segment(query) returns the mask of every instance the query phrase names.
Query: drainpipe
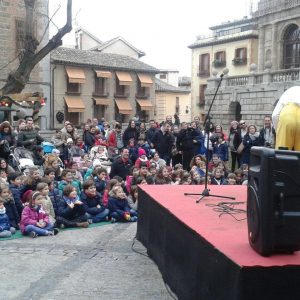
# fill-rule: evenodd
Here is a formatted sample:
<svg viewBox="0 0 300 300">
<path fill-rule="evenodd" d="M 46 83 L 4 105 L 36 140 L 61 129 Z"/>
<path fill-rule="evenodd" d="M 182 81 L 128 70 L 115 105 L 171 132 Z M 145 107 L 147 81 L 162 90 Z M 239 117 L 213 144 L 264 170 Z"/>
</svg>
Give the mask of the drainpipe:
<svg viewBox="0 0 300 300">
<path fill-rule="evenodd" d="M 54 65 L 54 66 L 51 70 L 52 74 L 51 75 L 51 81 L 50 98 L 50 125 L 51 129 L 54 129 L 54 70 L 56 69 L 56 65 Z"/>
</svg>

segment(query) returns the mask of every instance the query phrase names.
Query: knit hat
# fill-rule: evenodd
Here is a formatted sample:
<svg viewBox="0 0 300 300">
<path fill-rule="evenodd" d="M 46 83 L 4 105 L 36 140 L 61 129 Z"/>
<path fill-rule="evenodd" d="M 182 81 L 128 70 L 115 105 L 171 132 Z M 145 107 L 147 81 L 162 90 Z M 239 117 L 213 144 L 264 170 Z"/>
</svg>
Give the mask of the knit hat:
<svg viewBox="0 0 300 300">
<path fill-rule="evenodd" d="M 146 151 L 144 149 L 140 148 L 139 148 L 138 152 L 138 156 L 141 157 L 142 155 L 146 155 Z"/>
<path fill-rule="evenodd" d="M 67 143 L 73 143 L 73 142 L 72 138 L 68 138 L 67 141 Z"/>
<path fill-rule="evenodd" d="M 32 190 L 28 190 L 22 195 L 21 199 L 22 203 L 30 202 L 29 201 L 29 200 L 31 197 L 33 193 L 33 192 Z"/>
</svg>

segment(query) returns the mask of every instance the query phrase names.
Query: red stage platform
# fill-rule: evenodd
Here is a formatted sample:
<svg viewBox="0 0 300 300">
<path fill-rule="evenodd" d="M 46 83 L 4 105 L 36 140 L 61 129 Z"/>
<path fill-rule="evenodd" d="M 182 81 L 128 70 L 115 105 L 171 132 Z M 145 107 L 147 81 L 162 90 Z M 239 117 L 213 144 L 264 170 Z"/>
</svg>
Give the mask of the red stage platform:
<svg viewBox="0 0 300 300">
<path fill-rule="evenodd" d="M 298 280 L 300 276 L 300 253 L 296 252 L 292 255 L 275 255 L 268 257 L 262 257 L 253 250 L 248 243 L 246 213 L 236 214 L 236 218 L 245 220 L 238 221 L 228 214 L 221 215 L 206 204 L 217 204 L 221 202 L 244 202 L 234 207 L 240 209 L 246 209 L 247 193 L 247 186 L 210 186 L 211 194 L 236 197 L 236 200 L 208 197 L 198 204 L 194 203 L 201 196 L 185 196 L 184 193 L 194 193 L 201 192 L 205 186 L 173 186 L 141 185 L 139 192 L 139 207 L 138 238 L 146 247 L 149 254 L 158 265 L 164 278 L 180 299 L 227 299 L 299 299 L 300 291 Z"/>
</svg>

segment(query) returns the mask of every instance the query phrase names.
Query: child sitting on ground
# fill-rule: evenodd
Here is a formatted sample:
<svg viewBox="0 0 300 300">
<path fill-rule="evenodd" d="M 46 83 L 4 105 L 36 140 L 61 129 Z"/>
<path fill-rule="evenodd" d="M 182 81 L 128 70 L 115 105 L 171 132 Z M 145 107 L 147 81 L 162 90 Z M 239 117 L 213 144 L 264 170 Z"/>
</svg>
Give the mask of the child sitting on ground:
<svg viewBox="0 0 300 300">
<path fill-rule="evenodd" d="M 6 185 L 0 185 L 0 198 L 3 202 L 4 206 L 6 210 L 6 213 L 8 217 L 10 222 L 10 226 L 15 228 L 18 229 L 19 229 L 20 218 L 16 207 L 15 202 L 9 189 Z"/>
<path fill-rule="evenodd" d="M 40 193 L 36 191 L 32 195 L 28 205 L 23 210 L 21 220 L 21 226 L 20 224 L 21 232 L 25 235 L 29 235 L 33 238 L 40 236 L 52 236 L 57 234 L 58 230 L 55 228 L 53 228 L 53 224 L 49 221 L 49 217 L 45 212 L 42 206 L 43 197 Z"/>
<path fill-rule="evenodd" d="M 101 167 L 96 170 L 96 177 L 95 175 L 94 180 L 97 192 L 102 196 L 104 192 L 107 185 L 107 170 L 105 168 L 101 168 Z"/>
<path fill-rule="evenodd" d="M 71 186 L 75 187 L 77 194 L 80 194 L 80 187 L 79 183 L 75 180 L 74 181 L 73 171 L 70 169 L 64 169 L 61 174 L 62 181 L 58 184 L 58 189 L 59 189 L 61 193 L 63 193 L 64 187 L 68 185 L 73 185 Z"/>
<path fill-rule="evenodd" d="M 87 216 L 85 208 L 82 201 L 80 200 L 77 193 L 76 188 L 69 184 L 64 187 L 63 192 L 63 198 L 60 202 L 58 211 L 58 215 L 56 219 L 58 224 L 61 228 L 66 227 L 80 227 L 87 228 L 89 224 L 87 221 Z"/>
<path fill-rule="evenodd" d="M 52 202 L 49 196 L 49 188 L 48 184 L 44 182 L 40 182 L 37 186 L 36 191 L 40 192 L 40 193 L 43 197 L 42 202 L 43 208 L 45 212 L 49 217 L 50 222 L 53 224 L 55 224 L 56 220 L 55 219 L 55 213 Z"/>
<path fill-rule="evenodd" d="M 11 237 L 11 235 L 15 233 L 16 231 L 16 229 L 10 225 L 10 222 L 8 217 L 6 213 L 6 209 L 5 207 L 2 199 L 0 199 L 0 238 Z"/>
<path fill-rule="evenodd" d="M 102 221 L 106 221 L 108 220 L 109 210 L 105 208 L 102 202 L 101 195 L 97 192 L 95 184 L 92 180 L 90 180 L 83 183 L 83 190 L 81 194 L 81 199 L 84 205 L 85 209 L 87 213 L 89 223 L 97 223 Z"/>
<path fill-rule="evenodd" d="M 13 172 L 8 175 L 8 178 L 9 188 L 12 194 L 19 216 L 20 218 L 23 209 L 23 205 L 21 199 L 21 194 L 22 178 L 22 174 L 19 172 Z"/>
<path fill-rule="evenodd" d="M 113 223 L 118 221 L 123 222 L 133 222 L 137 221 L 137 213 L 135 210 L 131 209 L 126 198 L 126 196 L 121 186 L 115 186 L 109 193 L 108 207 L 110 211 L 111 221 Z"/>
</svg>

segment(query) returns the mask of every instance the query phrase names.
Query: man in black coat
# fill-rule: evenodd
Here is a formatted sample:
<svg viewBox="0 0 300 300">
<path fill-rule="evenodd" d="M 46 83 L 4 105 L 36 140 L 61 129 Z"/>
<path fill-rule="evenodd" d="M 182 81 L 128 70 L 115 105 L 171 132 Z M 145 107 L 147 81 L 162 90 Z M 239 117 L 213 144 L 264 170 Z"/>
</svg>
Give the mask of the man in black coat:
<svg viewBox="0 0 300 300">
<path fill-rule="evenodd" d="M 113 178 L 115 176 L 119 176 L 124 180 L 126 180 L 126 176 L 130 174 L 129 173 L 130 169 L 133 165 L 132 161 L 129 158 L 129 151 L 127 148 L 123 148 L 122 152 L 121 153 L 121 157 L 117 158 L 113 163 L 111 167 L 110 176 L 110 178 Z"/>
<path fill-rule="evenodd" d="M 165 160 L 167 165 L 170 165 L 171 157 L 171 152 L 174 145 L 174 138 L 171 132 L 171 127 L 169 123 L 165 122 L 163 122 L 161 127 L 160 130 L 158 130 L 154 136 L 153 141 L 154 147 L 158 153 L 160 157 L 161 158 Z"/>
</svg>

